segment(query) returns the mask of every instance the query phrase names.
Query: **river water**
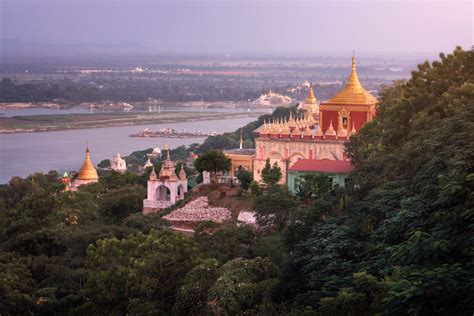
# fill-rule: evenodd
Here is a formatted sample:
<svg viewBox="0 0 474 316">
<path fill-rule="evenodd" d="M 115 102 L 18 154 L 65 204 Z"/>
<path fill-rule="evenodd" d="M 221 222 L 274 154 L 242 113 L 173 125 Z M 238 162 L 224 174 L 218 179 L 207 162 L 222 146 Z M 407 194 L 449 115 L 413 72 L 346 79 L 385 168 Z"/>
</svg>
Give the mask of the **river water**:
<svg viewBox="0 0 474 316">
<path fill-rule="evenodd" d="M 206 137 L 192 138 L 149 138 L 129 137 L 130 134 L 141 132 L 145 126 L 153 130 L 169 127 L 180 130 L 210 132 L 215 131 L 219 133 L 233 131 L 256 119 L 256 117 L 215 120 L 159 124 L 142 126 L 130 126 L 103 128 L 33 133 L 0 134 L 0 183 L 7 183 L 13 175 L 24 177 L 35 172 L 47 172 L 52 169 L 62 172 L 66 169 L 70 171 L 79 170 L 85 157 L 86 142 L 91 150 L 91 159 L 95 165 L 104 159 L 111 159 L 115 153 L 120 152 L 124 157 L 137 150 L 141 150 L 157 146 L 161 148 L 166 143 L 172 148 L 193 143 L 202 143 Z"/>
</svg>

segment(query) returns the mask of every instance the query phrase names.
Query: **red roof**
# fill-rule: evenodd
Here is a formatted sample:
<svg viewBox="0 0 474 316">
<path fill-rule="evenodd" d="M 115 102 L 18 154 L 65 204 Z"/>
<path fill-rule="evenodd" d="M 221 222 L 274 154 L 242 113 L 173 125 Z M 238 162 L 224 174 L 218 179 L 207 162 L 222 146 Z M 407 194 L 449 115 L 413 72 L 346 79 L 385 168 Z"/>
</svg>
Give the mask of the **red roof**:
<svg viewBox="0 0 474 316">
<path fill-rule="evenodd" d="M 301 159 L 293 165 L 288 169 L 289 171 L 312 172 L 330 173 L 337 174 L 348 174 L 354 169 L 350 161 L 328 160 Z"/>
</svg>

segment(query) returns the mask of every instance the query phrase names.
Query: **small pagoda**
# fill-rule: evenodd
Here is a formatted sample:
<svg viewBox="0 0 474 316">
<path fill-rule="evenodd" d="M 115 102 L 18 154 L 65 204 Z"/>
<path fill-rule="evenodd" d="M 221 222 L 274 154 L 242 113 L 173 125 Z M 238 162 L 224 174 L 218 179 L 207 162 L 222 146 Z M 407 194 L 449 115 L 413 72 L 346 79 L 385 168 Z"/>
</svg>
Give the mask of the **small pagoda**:
<svg viewBox="0 0 474 316">
<path fill-rule="evenodd" d="M 69 190 L 73 191 L 77 190 L 79 186 L 87 184 L 94 183 L 98 182 L 99 178 L 97 171 L 92 162 L 90 156 L 90 151 L 88 147 L 86 149 L 86 155 L 85 160 L 78 174 L 78 176 L 75 181 L 73 181 L 69 188 Z"/>
<path fill-rule="evenodd" d="M 169 207 L 173 205 L 178 201 L 184 199 L 184 196 L 187 191 L 188 184 L 187 176 L 182 166 L 178 176 L 176 174 L 176 170 L 175 163 L 171 161 L 170 156 L 169 149 L 166 144 L 162 151 L 167 151 L 167 157 L 163 162 L 161 169 L 157 175 L 154 168 L 153 168 L 151 173 L 147 182 L 147 199 L 143 200 L 143 214 L 155 213 L 161 210 Z"/>
</svg>

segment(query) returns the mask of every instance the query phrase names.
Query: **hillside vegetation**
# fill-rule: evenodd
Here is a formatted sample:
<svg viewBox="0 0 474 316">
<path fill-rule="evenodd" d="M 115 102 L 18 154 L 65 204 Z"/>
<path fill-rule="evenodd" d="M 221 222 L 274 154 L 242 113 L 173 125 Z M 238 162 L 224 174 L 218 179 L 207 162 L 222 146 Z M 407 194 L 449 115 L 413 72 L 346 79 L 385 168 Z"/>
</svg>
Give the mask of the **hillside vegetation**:
<svg viewBox="0 0 474 316">
<path fill-rule="evenodd" d="M 327 177 L 308 177 L 302 182 L 298 195 L 293 195 L 283 186 L 269 184 L 264 191 L 251 183 L 249 193 L 243 189 L 241 199 L 252 203 L 262 228 L 257 230 L 244 226 L 206 224 L 198 227 L 193 238 L 169 230 L 159 214 L 144 216 L 140 213 L 147 175 L 112 173 L 102 176 L 99 183 L 85 186 L 75 193 L 63 193 L 58 173 L 36 174 L 25 179 L 13 178 L 9 184 L 0 187 L 0 314 L 9 315 L 375 315 L 471 315 L 474 310 L 474 137 L 474 53 L 457 48 L 451 55 L 440 54 L 440 61 L 421 64 L 408 81 L 397 82 L 383 90 L 376 118 L 347 143 L 347 153 L 357 167 L 346 188 L 330 188 Z M 219 148 L 218 137 L 207 140 L 208 148 Z M 237 140 L 237 132 L 229 135 L 224 147 Z"/>
</svg>

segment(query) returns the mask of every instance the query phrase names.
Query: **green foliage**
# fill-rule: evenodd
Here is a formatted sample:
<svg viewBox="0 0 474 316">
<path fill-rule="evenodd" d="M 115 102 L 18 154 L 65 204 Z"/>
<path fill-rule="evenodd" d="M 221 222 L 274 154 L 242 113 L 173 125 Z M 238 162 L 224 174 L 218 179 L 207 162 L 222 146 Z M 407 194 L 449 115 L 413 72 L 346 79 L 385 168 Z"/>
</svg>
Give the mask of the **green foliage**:
<svg viewBox="0 0 474 316">
<path fill-rule="evenodd" d="M 219 269 L 219 277 L 208 293 L 209 304 L 212 310 L 216 314 L 240 314 L 249 309 L 255 308 L 259 305 L 269 300 L 270 295 L 270 291 L 276 280 L 278 273 L 277 267 L 267 258 L 256 258 L 251 260 L 245 260 L 237 259 L 229 261 Z"/>
<path fill-rule="evenodd" d="M 143 200 L 146 196 L 146 190 L 142 186 L 134 185 L 116 189 L 112 189 L 101 195 L 99 202 L 100 208 L 105 218 L 114 222 L 120 222 L 130 214 L 141 212 L 143 204 Z"/>
<path fill-rule="evenodd" d="M 114 238 L 100 240 L 94 245 L 89 246 L 87 253 L 86 267 L 88 268 L 88 280 L 84 289 L 84 293 L 87 302 L 77 312 L 81 313 L 120 314 L 127 314 L 132 310 L 136 313 L 165 313 L 170 311 L 175 301 L 177 284 L 181 281 L 192 268 L 198 258 L 198 249 L 192 240 L 179 234 L 163 231 L 152 231 L 146 235 L 139 233 L 121 240 Z"/>
<path fill-rule="evenodd" d="M 279 182 L 282 176 L 281 169 L 278 165 L 276 161 L 272 167 L 269 160 L 271 159 L 267 159 L 264 167 L 261 172 L 263 182 L 268 185 L 274 185 Z"/>
<path fill-rule="evenodd" d="M 297 203 L 293 195 L 291 194 L 286 186 L 273 185 L 265 193 L 255 197 L 254 204 L 256 211 L 256 215 L 258 223 L 263 226 L 270 226 L 274 225 L 281 230 L 287 223 L 291 212 L 295 211 L 297 207 Z"/>
<path fill-rule="evenodd" d="M 326 174 L 304 174 L 300 179 L 300 181 L 296 188 L 297 194 L 299 196 L 302 198 L 307 207 L 311 198 L 319 198 L 325 193 L 329 191 L 331 187 L 331 180 Z"/>
<path fill-rule="evenodd" d="M 253 198 L 254 198 L 260 195 L 261 193 L 261 189 L 258 183 L 254 180 L 250 183 L 249 187 Z"/>
<path fill-rule="evenodd" d="M 0 188 L 0 308 L 2 315 L 109 315 L 147 315 L 168 314 L 193 315 L 224 314 L 235 315 L 469 315 L 473 309 L 474 179 L 474 143 L 471 138 L 474 127 L 474 54 L 457 49 L 452 55 L 441 55 L 441 61 L 420 65 L 409 80 L 398 82 L 382 91 L 377 118 L 368 124 L 346 144 L 346 151 L 357 167 L 345 189 L 329 188 L 327 176 L 305 176 L 295 197 L 283 186 L 276 185 L 281 176 L 271 175 L 266 188 L 261 189 L 255 181 L 248 181 L 261 229 L 204 223 L 199 225 L 193 238 L 166 229 L 168 224 L 160 217 L 173 209 L 144 217 L 140 211 L 150 170 L 141 175 L 104 171 L 99 183 L 83 186 L 76 192 L 64 192 L 58 172 L 38 173 L 23 179 L 16 177 Z M 228 170 L 228 162 L 221 152 L 207 152 L 198 163 L 215 172 Z M 252 130 L 270 116 L 263 116 L 243 129 L 244 138 L 252 139 Z M 150 150 L 132 153 L 127 159 L 143 165 Z M 283 117 L 295 109 L 276 109 L 273 115 Z M 176 157 L 198 148 L 194 145 L 186 149 L 177 148 Z M 238 132 L 229 134 L 225 142 L 238 139 Z M 268 175 L 274 169 L 268 161 Z"/>
<path fill-rule="evenodd" d="M 33 309 L 33 299 L 31 294 L 34 288 L 34 281 L 30 271 L 25 263 L 17 259 L 11 257 L 9 258 L 0 258 L 0 310 L 7 315 L 31 314 Z"/>
<path fill-rule="evenodd" d="M 110 159 L 105 159 L 98 163 L 100 164 L 96 165 L 100 168 L 109 168 L 111 166 L 111 162 Z"/>
<path fill-rule="evenodd" d="M 375 120 L 368 124 L 347 143 L 346 149 L 355 166 L 344 207 L 348 213 L 343 217 L 336 218 L 325 210 L 335 206 L 332 200 L 323 195 L 327 207 L 317 209 L 321 220 L 313 220 L 305 214 L 303 241 L 294 246 L 295 251 L 275 292 L 275 299 L 300 307 L 309 305 L 324 314 L 345 315 L 349 314 L 368 315 L 383 313 L 390 315 L 461 315 L 472 309 L 472 272 L 474 232 L 474 203 L 473 196 L 474 144 L 471 133 L 474 127 L 474 55 L 457 48 L 452 55 L 440 55 L 442 61 L 422 64 L 409 80 L 384 89 Z M 373 277 L 354 274 L 364 270 Z"/>
<path fill-rule="evenodd" d="M 239 180 L 240 186 L 242 190 L 246 191 L 249 189 L 250 185 L 253 180 L 253 176 L 252 173 L 246 170 L 241 167 L 239 167 L 239 169 L 236 174 L 237 179 Z"/>
<path fill-rule="evenodd" d="M 223 171 L 228 171 L 230 168 L 230 160 L 224 155 L 222 151 L 214 150 L 209 150 L 198 157 L 194 162 L 195 169 L 199 172 L 207 171 L 211 172 L 211 177 L 213 177 L 216 181 L 217 173 Z"/>
<path fill-rule="evenodd" d="M 201 251 L 207 257 L 213 258 L 217 259 L 220 263 L 224 263 L 232 259 L 241 257 L 242 258 L 248 258 L 250 255 L 250 246 L 252 243 L 255 235 L 251 227 L 246 226 L 238 227 L 234 225 L 227 225 L 222 227 L 211 233 L 207 232 L 201 226 L 201 229 L 196 231 L 195 239 L 198 244 Z"/>
<path fill-rule="evenodd" d="M 206 315 L 207 308 L 208 292 L 219 276 L 219 264 L 217 260 L 213 259 L 208 259 L 193 268 L 186 276 L 178 292 L 176 303 L 173 309 L 176 314 L 185 315 Z"/>
</svg>

